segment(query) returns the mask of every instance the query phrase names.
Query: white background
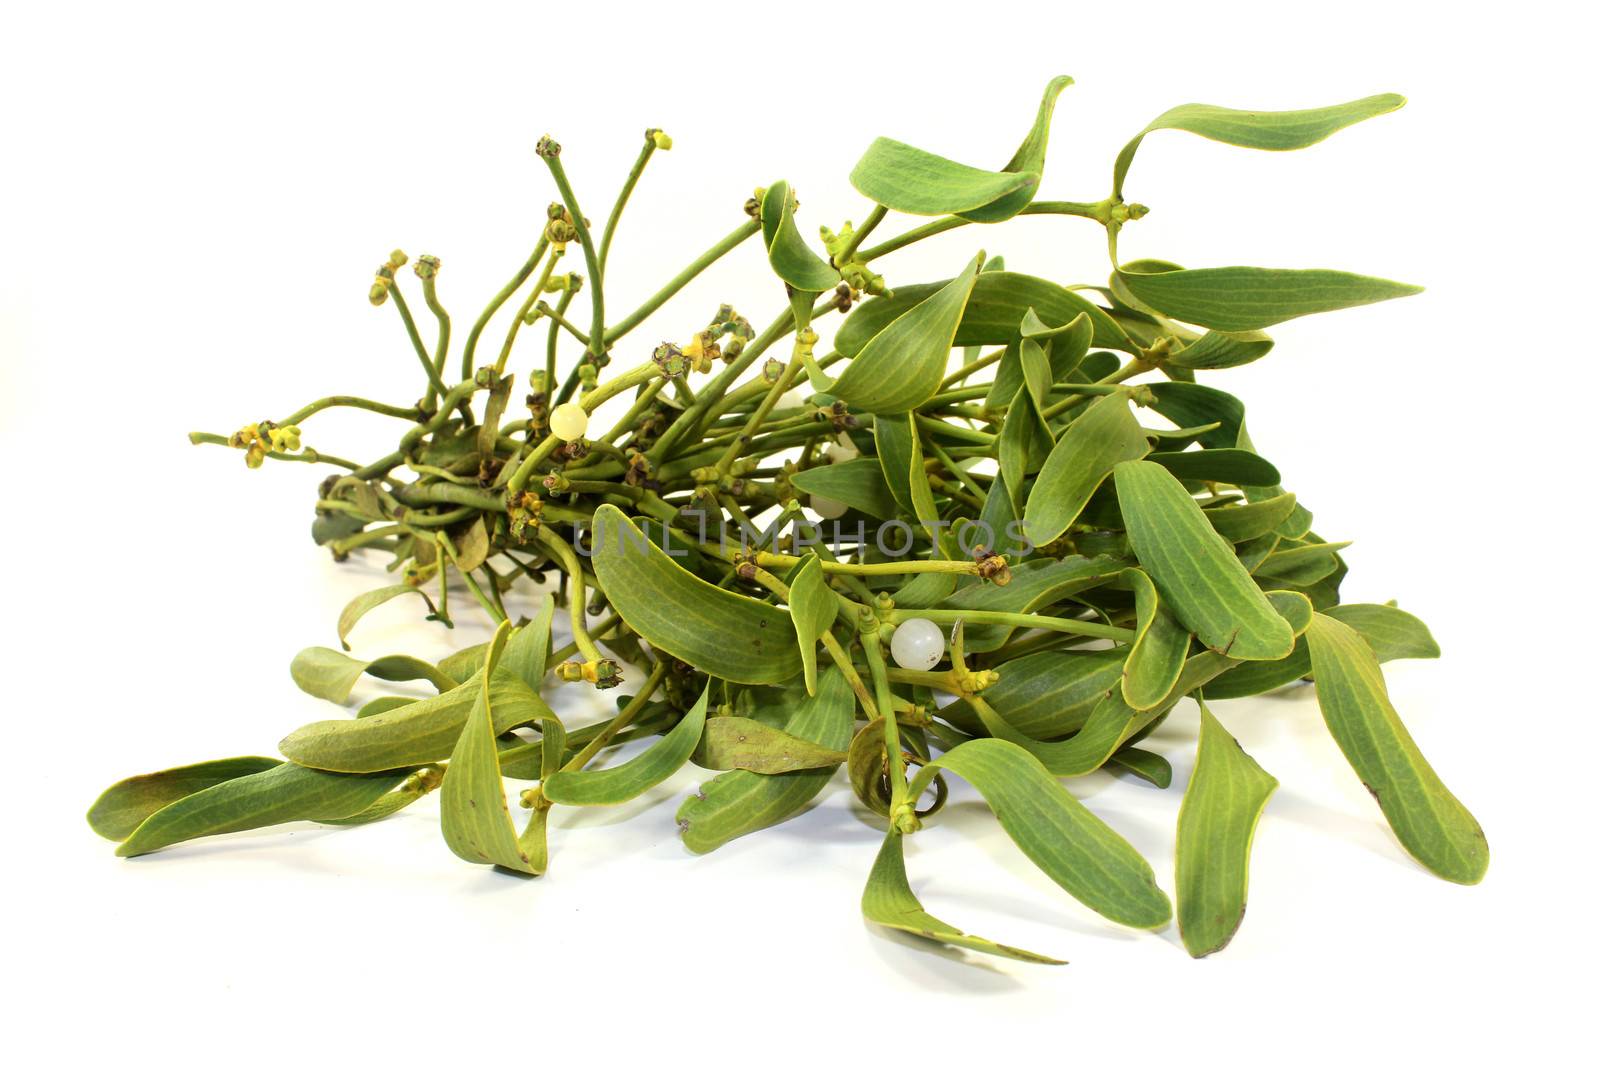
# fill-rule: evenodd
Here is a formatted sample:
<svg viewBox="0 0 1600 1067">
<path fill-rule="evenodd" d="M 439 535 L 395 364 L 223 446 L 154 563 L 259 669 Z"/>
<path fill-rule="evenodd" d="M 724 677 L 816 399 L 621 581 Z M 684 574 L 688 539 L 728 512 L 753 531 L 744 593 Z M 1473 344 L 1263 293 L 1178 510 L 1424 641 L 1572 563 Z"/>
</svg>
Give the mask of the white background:
<svg viewBox="0 0 1600 1067">
<path fill-rule="evenodd" d="M 441 1052 L 563 1062 L 584 1054 L 826 1062 L 987 1052 L 1027 1059 L 1302 1060 L 1539 1056 L 1575 1045 L 1592 987 L 1593 571 L 1589 546 L 1593 323 L 1592 30 L 1575 5 L 1023 4 L 301 5 L 7 4 L 0 42 L 0 365 L 7 654 L 5 1005 L 10 1046 L 188 1062 L 345 1054 L 422 1063 Z M 393 246 L 439 255 L 458 338 L 528 250 L 552 191 L 532 144 L 552 132 L 589 216 L 602 219 L 648 125 L 677 140 L 651 163 L 620 229 L 607 288 L 620 313 L 735 225 L 751 188 L 786 176 L 799 191 L 805 230 L 866 213 L 845 175 L 872 136 L 885 134 L 986 167 L 1007 159 L 1055 73 L 1078 78 L 1059 103 L 1042 197 L 1089 200 L 1105 195 L 1116 150 L 1151 117 L 1181 101 L 1292 109 L 1397 89 L 1412 103 L 1301 154 L 1263 155 L 1162 132 L 1141 149 L 1127 192 L 1154 210 L 1124 236 L 1124 253 L 1200 265 L 1333 266 L 1425 284 L 1421 297 L 1282 325 L 1268 360 L 1214 377 L 1249 403 L 1252 434 L 1333 539 L 1354 538 L 1347 598 L 1398 601 L 1431 623 L 1445 657 L 1391 668 L 1391 693 L 1426 753 L 1485 826 L 1494 860 L 1481 887 L 1446 885 L 1406 858 L 1324 732 L 1311 693 L 1218 705 L 1223 722 L 1281 783 L 1256 838 L 1248 920 L 1226 953 L 1192 962 L 1175 933 L 1128 933 L 1098 920 L 1029 867 L 967 792 L 910 849 L 911 880 L 932 912 L 969 930 L 1073 960 L 1060 970 L 963 957 L 868 929 L 856 901 L 881 833 L 837 784 L 811 814 L 698 859 L 676 842 L 672 814 L 695 769 L 625 809 L 556 817 L 551 875 L 533 882 L 458 863 L 439 839 L 434 801 L 369 829 L 264 831 L 123 862 L 81 820 L 96 793 L 115 778 L 193 760 L 257 751 L 326 709 L 292 687 L 285 666 L 300 646 L 332 643 L 338 607 L 385 578 L 371 563 L 334 564 L 306 536 L 319 471 L 186 445 L 186 430 L 223 432 L 340 390 L 410 403 L 420 382 L 396 315 L 364 299 L 372 269 Z M 1061 282 L 1103 280 L 1104 244 L 1092 223 L 1039 217 L 951 234 L 881 262 L 890 283 L 950 275 L 978 247 Z M 1178 775 L 1168 792 L 1099 774 L 1072 789 L 1145 852 L 1170 890 L 1172 833 L 1197 724 L 1187 704 L 1158 736 Z M 617 352 L 625 367 L 663 338 L 684 339 L 724 299 L 764 322 L 782 303 L 751 241 Z M 476 627 L 433 633 L 395 604 L 361 625 L 356 652 L 438 654 L 483 637 Z M 330 412 L 306 423 L 308 445 L 358 457 L 387 451 L 397 428 L 375 415 Z"/>
</svg>

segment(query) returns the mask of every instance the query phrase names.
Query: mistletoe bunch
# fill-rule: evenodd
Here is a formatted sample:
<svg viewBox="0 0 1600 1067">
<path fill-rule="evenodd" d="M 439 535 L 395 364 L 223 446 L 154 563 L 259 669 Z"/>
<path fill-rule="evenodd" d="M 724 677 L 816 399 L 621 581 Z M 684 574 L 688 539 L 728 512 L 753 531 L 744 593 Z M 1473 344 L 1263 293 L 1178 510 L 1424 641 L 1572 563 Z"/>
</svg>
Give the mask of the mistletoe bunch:
<svg viewBox="0 0 1600 1067">
<path fill-rule="evenodd" d="M 242 449 L 251 468 L 270 460 L 327 464 L 312 535 L 338 559 L 376 554 L 398 578 L 351 601 L 336 624 L 342 649 L 309 647 L 290 666 L 302 690 L 345 706 L 363 677 L 416 684 L 289 733 L 275 758 L 229 758 L 131 778 L 111 787 L 90 810 L 90 824 L 131 857 L 199 837 L 303 819 L 346 826 L 386 817 L 437 789 L 446 844 L 462 859 L 543 875 L 553 806 L 627 803 L 692 762 L 710 773 L 678 811 L 684 844 L 703 853 L 802 812 L 840 768 L 885 832 L 862 902 L 870 920 L 942 942 L 1039 963 L 1059 961 L 966 934 L 924 912 L 906 879 L 904 838 L 935 822 L 952 773 L 972 783 L 1020 849 L 1071 896 L 1114 922 L 1150 929 L 1169 922 L 1174 907 L 1144 857 L 1072 796 L 1071 780 L 1110 767 L 1167 788 L 1172 768 L 1141 743 L 1189 696 L 1199 706 L 1199 751 L 1178 818 L 1175 887 L 1182 940 L 1195 956 L 1223 948 L 1243 918 L 1251 835 L 1277 783 L 1232 738 L 1209 705 L 1312 679 L 1327 726 L 1405 847 L 1423 866 L 1455 882 L 1479 881 L 1489 858 L 1480 827 L 1429 766 L 1389 703 L 1379 663 L 1438 654 L 1425 625 L 1393 605 L 1342 603 L 1343 557 L 1247 433 L 1244 404 L 1196 377 L 1264 357 L 1274 343 L 1262 330 L 1290 318 L 1408 295 L 1415 287 L 1338 271 L 1183 266 L 1117 257 L 1118 233 L 1147 213 L 1123 189 L 1143 137 L 1167 128 L 1257 150 L 1299 149 L 1404 102 L 1390 94 L 1307 111 L 1270 113 L 1186 104 L 1157 117 L 1116 158 L 1110 195 L 1095 202 L 1037 200 L 1055 101 L 1071 79 L 1053 80 L 1016 154 L 999 170 L 978 169 L 884 137 L 870 145 L 849 180 L 873 204 L 860 226 L 822 227 L 820 254 L 801 232 L 796 194 L 781 180 L 756 191 L 732 230 L 628 314 L 615 318 L 604 274 L 621 215 L 649 160 L 672 141 L 652 129 L 600 231 L 584 213 L 549 137 L 536 148 L 557 189 L 530 256 L 474 322 L 458 352 L 436 288 L 441 263 L 422 255 L 413 270 L 435 324 L 430 348 L 405 298 L 398 250 L 378 268 L 369 299 L 396 308 L 426 384 L 412 405 L 330 395 L 282 418 L 190 439 Z M 893 252 L 960 227 L 1042 215 L 1077 217 L 1105 231 L 1112 267 L 1105 284 L 1063 285 L 978 255 L 941 280 L 886 282 Z M 760 235 L 783 308 L 762 329 L 725 304 L 692 337 L 644 337 L 650 315 L 730 250 Z M 427 620 L 444 624 L 465 595 L 497 625 L 493 639 L 434 663 L 401 654 L 355 659 L 346 640 L 365 613 L 396 598 L 422 599 Z M 310 417 L 333 407 L 359 408 L 405 425 L 389 453 L 358 463 L 305 447 Z M 567 724 L 544 700 L 554 685 L 615 687 L 627 676 L 641 683 L 602 722 Z M 546 587 L 531 619 L 507 608 L 528 582 Z M 892 212 L 931 220 L 868 245 Z M 520 828 L 505 797 L 505 778 L 525 780 Z M 556 610 L 564 610 L 572 643 L 551 647 Z M 594 418 L 609 400 L 622 413 L 602 431 Z M 497 350 L 484 337 L 497 318 L 505 335 Z M 582 271 L 560 270 L 576 242 Z"/>
</svg>

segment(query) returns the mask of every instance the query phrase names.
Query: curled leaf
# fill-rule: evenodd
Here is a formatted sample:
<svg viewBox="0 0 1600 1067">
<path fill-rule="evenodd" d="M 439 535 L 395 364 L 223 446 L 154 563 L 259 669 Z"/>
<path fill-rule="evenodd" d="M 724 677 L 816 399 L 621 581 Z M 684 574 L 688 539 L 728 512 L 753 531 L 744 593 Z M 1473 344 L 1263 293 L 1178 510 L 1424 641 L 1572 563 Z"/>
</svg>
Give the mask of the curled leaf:
<svg viewBox="0 0 1600 1067">
<path fill-rule="evenodd" d="M 941 943 L 1025 962 L 1060 965 L 1067 962 L 968 934 L 932 916 L 922 906 L 909 885 L 904 862 L 902 834 L 892 828 L 888 832 L 875 861 L 862 897 L 862 912 L 869 921 Z"/>
<path fill-rule="evenodd" d="M 637 757 L 615 767 L 590 771 L 559 771 L 548 776 L 543 783 L 544 796 L 556 803 L 574 805 L 614 805 L 634 799 L 669 777 L 687 763 L 700 741 L 705 723 L 710 688 L 709 684 L 689 712 L 659 741 Z"/>
</svg>

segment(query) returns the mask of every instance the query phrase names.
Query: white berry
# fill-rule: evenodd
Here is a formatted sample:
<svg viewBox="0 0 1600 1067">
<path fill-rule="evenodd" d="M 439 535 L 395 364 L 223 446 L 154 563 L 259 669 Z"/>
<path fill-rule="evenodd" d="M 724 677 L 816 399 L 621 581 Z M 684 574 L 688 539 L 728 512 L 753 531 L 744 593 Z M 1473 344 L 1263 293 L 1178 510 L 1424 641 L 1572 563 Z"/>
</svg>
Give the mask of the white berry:
<svg viewBox="0 0 1600 1067">
<path fill-rule="evenodd" d="M 588 414 L 579 403 L 569 402 L 557 406 L 549 415 L 549 427 L 552 434 L 562 441 L 572 441 L 582 439 L 588 424 Z"/>
<path fill-rule="evenodd" d="M 813 494 L 809 498 L 809 504 L 812 511 L 822 518 L 831 520 L 836 519 L 844 515 L 848 509 L 848 505 L 837 500 L 819 495 Z"/>
<path fill-rule="evenodd" d="M 928 671 L 933 669 L 944 656 L 946 644 L 943 633 L 935 623 L 927 619 L 913 618 L 902 623 L 895 629 L 891 642 L 891 654 L 898 666 L 907 670 Z"/>
</svg>

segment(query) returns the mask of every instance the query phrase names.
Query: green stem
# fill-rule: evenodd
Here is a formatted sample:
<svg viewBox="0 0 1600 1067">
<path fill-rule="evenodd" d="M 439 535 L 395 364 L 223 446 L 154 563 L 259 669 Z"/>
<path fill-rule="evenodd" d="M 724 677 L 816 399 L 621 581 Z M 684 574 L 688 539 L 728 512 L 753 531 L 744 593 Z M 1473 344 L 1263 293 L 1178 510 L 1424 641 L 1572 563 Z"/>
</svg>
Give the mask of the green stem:
<svg viewBox="0 0 1600 1067">
<path fill-rule="evenodd" d="M 858 258 L 868 262 L 931 236 L 970 224 L 970 220 L 953 216 L 948 216 L 917 227 L 860 253 Z M 1112 203 L 1109 199 L 1093 203 L 1054 201 L 1037 201 L 1022 210 L 1023 215 L 1050 214 L 1088 218 L 1106 225 L 1110 218 Z"/>
<path fill-rule="evenodd" d="M 568 576 L 570 584 L 567 594 L 569 622 L 573 638 L 583 656 L 591 663 L 598 662 L 604 658 L 588 631 L 584 612 L 586 599 L 584 573 L 575 552 L 565 540 L 541 523 L 537 531 L 538 540 L 551 552 Z"/>
<path fill-rule="evenodd" d="M 461 373 L 462 379 L 471 380 L 474 375 L 473 359 L 479 338 L 487 323 L 498 310 L 524 283 L 543 258 L 550 242 L 542 233 L 533 252 L 528 259 L 512 278 L 496 295 L 480 315 L 469 332 L 463 351 Z"/>
<path fill-rule="evenodd" d="M 543 294 L 544 288 L 564 252 L 560 246 L 556 246 L 546 261 L 539 278 L 510 323 L 504 343 L 494 366 L 494 372 L 496 379 L 503 374 L 515 341 L 528 313 Z"/>
<path fill-rule="evenodd" d="M 391 299 L 400 315 L 414 350 L 422 366 L 429 385 L 429 395 L 436 393 L 443 394 L 446 389 L 424 345 L 397 281 L 389 289 Z"/>
<path fill-rule="evenodd" d="M 905 768 L 900 745 L 898 723 L 894 714 L 881 714 L 891 787 L 890 809 L 893 814 L 906 800 Z M 880 708 L 893 708 L 892 695 L 878 630 L 862 633 L 862 644 L 873 679 L 877 702 Z"/>
<path fill-rule="evenodd" d="M 654 138 L 647 133 L 644 144 L 629 173 L 607 220 L 599 250 L 599 267 L 602 277 L 607 264 L 610 246 L 625 206 L 650 159 L 656 150 Z"/>
<path fill-rule="evenodd" d="M 631 407 L 601 439 L 613 444 L 621 437 L 635 428 L 639 418 L 653 403 L 655 399 L 669 379 L 657 378 L 649 382 Z"/>
<path fill-rule="evenodd" d="M 335 407 L 348 407 L 361 409 L 415 423 L 421 414 L 415 406 L 408 408 L 385 404 L 360 397 L 339 395 L 322 398 L 306 405 L 281 421 L 280 425 L 299 425 L 307 418 L 320 411 Z"/>
<path fill-rule="evenodd" d="M 656 293 L 649 298 L 637 309 L 606 331 L 604 338 L 607 345 L 612 344 L 635 328 L 704 270 L 760 229 L 759 221 L 751 220 L 743 223 L 681 271 Z"/>
<path fill-rule="evenodd" d="M 850 240 L 837 256 L 833 257 L 834 267 L 841 267 L 850 262 L 864 240 L 887 215 L 887 209 L 881 205 L 874 206 L 860 228 L 854 231 Z"/>
<path fill-rule="evenodd" d="M 304 447 L 300 453 L 267 452 L 267 458 L 280 461 L 315 463 L 325 463 L 341 467 L 354 472 L 359 472 L 361 468 L 357 463 Z M 228 436 L 199 432 L 192 432 L 187 436 L 191 444 L 211 444 L 229 446 L 230 442 Z"/>
<path fill-rule="evenodd" d="M 922 618 L 937 623 L 949 625 L 964 621 L 967 625 L 995 624 L 1030 629 L 1051 630 L 1131 644 L 1137 636 L 1136 630 L 1052 616 L 1018 612 L 988 611 L 973 611 L 954 609 L 909 609 L 895 608 L 889 613 L 891 622 L 898 623 L 911 618 Z"/>
<path fill-rule="evenodd" d="M 664 661 L 656 664 L 640 689 L 608 724 L 562 767 L 562 771 L 578 771 L 588 764 L 609 742 L 612 738 L 632 721 L 645 706 L 664 678 L 665 666 Z"/>
<path fill-rule="evenodd" d="M 1092 384 L 1096 386 L 1114 386 L 1149 370 L 1152 366 L 1134 357 L 1116 371 Z M 1089 399 L 1096 393 L 1091 392 L 1079 392 L 1045 408 L 1039 413 L 1047 420 Z"/>
<path fill-rule="evenodd" d="M 563 311 L 545 305 L 538 311 L 541 316 L 547 318 L 555 325 L 564 329 L 583 345 L 587 347 L 590 342 L 589 335 L 584 332 L 565 318 Z"/>
<path fill-rule="evenodd" d="M 602 274 L 593 240 L 574 192 L 566 175 L 559 156 L 559 146 L 547 141 L 539 154 L 550 170 L 567 210 L 571 216 L 584 255 L 590 283 L 592 311 L 589 351 L 596 365 L 602 362 L 605 349 L 604 307 Z"/>
<path fill-rule="evenodd" d="M 547 332 L 546 357 L 546 372 L 544 390 L 548 396 L 557 388 L 557 356 L 559 337 L 559 325 L 553 318 Z M 565 315 L 577 292 L 569 285 L 557 302 L 556 310 L 558 315 Z M 576 275 L 569 275 L 569 284 Z"/>
<path fill-rule="evenodd" d="M 434 378 L 441 382 L 447 360 L 451 330 L 451 321 L 449 315 L 437 298 L 435 276 L 430 276 L 422 279 L 422 287 L 426 304 L 437 320 L 438 328 L 433 367 L 434 373 L 430 381 L 430 388 L 425 401 L 425 406 L 431 406 L 435 399 L 443 393 L 442 387 L 435 387 Z"/>
</svg>

